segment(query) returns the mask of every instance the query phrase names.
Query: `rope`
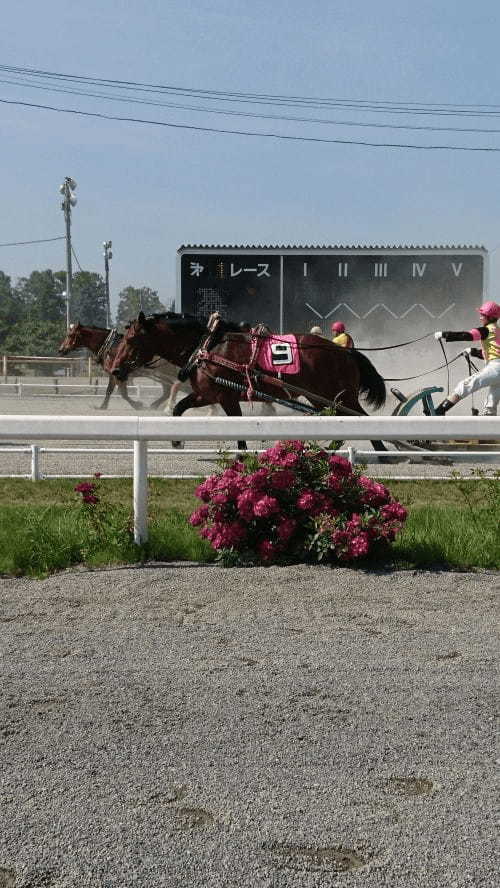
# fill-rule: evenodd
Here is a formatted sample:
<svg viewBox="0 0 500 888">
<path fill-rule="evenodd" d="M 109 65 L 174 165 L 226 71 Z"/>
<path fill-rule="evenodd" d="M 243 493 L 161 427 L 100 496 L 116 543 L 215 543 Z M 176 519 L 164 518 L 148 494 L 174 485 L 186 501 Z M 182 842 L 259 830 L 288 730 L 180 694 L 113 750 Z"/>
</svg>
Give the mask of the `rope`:
<svg viewBox="0 0 500 888">
<path fill-rule="evenodd" d="M 433 335 L 432 332 L 420 337 L 415 339 L 410 340 L 406 342 L 398 344 L 382 347 L 370 348 L 366 348 L 362 346 L 357 346 L 357 350 L 362 351 L 380 351 L 393 349 L 398 348 L 421 341 Z"/>
<path fill-rule="evenodd" d="M 448 367 L 462 356 L 461 352 L 456 357 L 449 361 L 437 367 L 428 370 L 416 375 L 404 378 L 386 378 L 385 380 L 386 382 L 399 381 L 407 381 L 411 380 L 416 379 L 427 374 L 436 372 L 444 367 Z"/>
<path fill-rule="evenodd" d="M 450 391 L 450 376 L 449 365 L 445 349 L 442 341 L 440 338 L 439 342 L 445 361 L 445 363 L 447 371 L 447 393 L 451 392 Z"/>
</svg>

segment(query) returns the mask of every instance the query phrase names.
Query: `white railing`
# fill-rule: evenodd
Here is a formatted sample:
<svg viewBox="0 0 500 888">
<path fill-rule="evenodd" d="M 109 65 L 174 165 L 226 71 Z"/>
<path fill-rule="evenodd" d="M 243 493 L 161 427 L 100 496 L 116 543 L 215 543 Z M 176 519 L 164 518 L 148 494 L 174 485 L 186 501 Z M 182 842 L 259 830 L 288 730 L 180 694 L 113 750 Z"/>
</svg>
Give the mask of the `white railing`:
<svg viewBox="0 0 500 888">
<path fill-rule="evenodd" d="M 40 383 L 17 381 L 0 383 L 0 394 L 10 394 L 10 390 L 13 390 L 12 394 L 20 398 L 26 395 L 33 389 L 46 389 L 41 393 L 42 397 L 86 397 L 107 392 L 108 382 L 84 383 L 62 383 L 55 377 L 48 381 Z M 141 398 L 141 392 L 146 390 L 163 391 L 160 385 L 130 383 L 126 386 L 128 393 L 132 390 L 137 398 Z M 75 389 L 85 389 L 85 392 L 75 391 Z M 33 394 L 40 394 L 36 390 Z"/>
<path fill-rule="evenodd" d="M 346 417 L 317 416 L 241 417 L 184 417 L 110 416 L 103 417 L 75 416 L 0 415 L 0 434 L 3 440 L 116 440 L 133 441 L 133 478 L 134 540 L 139 543 L 147 541 L 147 502 L 148 492 L 147 475 L 148 441 L 164 439 L 214 441 L 240 440 L 253 441 L 293 439 L 310 440 L 465 440 L 473 439 L 487 441 L 500 439 L 500 417 L 394 417 L 390 416 Z"/>
</svg>

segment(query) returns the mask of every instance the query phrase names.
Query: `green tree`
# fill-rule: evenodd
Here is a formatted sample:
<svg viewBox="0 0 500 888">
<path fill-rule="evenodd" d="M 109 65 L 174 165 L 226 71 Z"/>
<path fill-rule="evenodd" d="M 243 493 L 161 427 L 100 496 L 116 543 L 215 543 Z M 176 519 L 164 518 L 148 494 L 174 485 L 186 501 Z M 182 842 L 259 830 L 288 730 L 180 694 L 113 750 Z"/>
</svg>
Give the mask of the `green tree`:
<svg viewBox="0 0 500 888">
<path fill-rule="evenodd" d="M 86 271 L 79 271 L 72 278 L 72 296 L 70 308 L 70 318 L 72 322 L 78 321 L 83 324 L 105 327 L 107 315 L 106 308 L 106 293 L 104 280 L 100 274 Z"/>
<path fill-rule="evenodd" d="M 41 271 L 33 271 L 28 278 L 21 278 L 14 287 L 14 292 L 23 310 L 24 317 L 28 320 L 57 322 L 65 318 L 66 312 L 65 300 L 62 295 L 65 278 L 63 272 L 54 273 L 51 269 Z"/>
<path fill-rule="evenodd" d="M 129 321 L 137 317 L 141 310 L 146 314 L 161 313 L 166 311 L 165 307 L 159 299 L 157 291 L 153 290 L 148 287 L 135 288 L 131 286 L 126 286 L 119 294 L 119 301 L 117 313 L 117 327 L 123 329 Z"/>
<path fill-rule="evenodd" d="M 49 356 L 56 356 L 59 345 L 64 337 L 66 330 L 64 320 L 54 321 L 41 321 L 37 319 L 26 319 L 17 323 L 10 328 L 2 343 L 2 351 L 7 354 Z"/>
<path fill-rule="evenodd" d="M 22 307 L 19 301 L 14 295 L 11 284 L 11 279 L 4 272 L 0 271 L 0 347 L 3 347 L 3 342 L 12 327 L 19 321 L 22 316 Z"/>
</svg>

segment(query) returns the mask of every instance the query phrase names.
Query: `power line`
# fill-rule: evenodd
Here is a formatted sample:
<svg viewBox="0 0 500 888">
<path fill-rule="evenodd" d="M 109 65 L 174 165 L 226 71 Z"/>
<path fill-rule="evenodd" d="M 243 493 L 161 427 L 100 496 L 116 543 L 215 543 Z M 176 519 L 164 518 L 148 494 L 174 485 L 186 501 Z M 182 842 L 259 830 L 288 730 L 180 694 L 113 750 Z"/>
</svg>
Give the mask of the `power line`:
<svg viewBox="0 0 500 888">
<path fill-rule="evenodd" d="M 64 240 L 65 236 L 52 237 L 54 238 L 33 240 L 18 242 L 1 243 L 0 247 L 9 247 L 13 246 L 34 244 L 51 242 L 55 241 Z"/>
<path fill-rule="evenodd" d="M 0 78 L 0 83 L 51 92 L 80 96 L 87 98 L 96 98 L 116 102 L 144 105 L 177 110 L 185 110 L 203 113 L 243 117 L 257 119 L 319 124 L 323 125 L 418 131 L 494 134 L 500 133 L 500 129 L 496 128 L 454 127 L 436 127 L 428 125 L 396 124 L 359 121 L 334 120 L 322 118 L 290 116 L 286 115 L 260 114 L 254 112 L 240 111 L 232 109 L 212 108 L 181 104 L 172 102 L 162 102 L 129 96 L 115 95 L 63 88 L 58 86 L 32 83 L 24 81 L 16 81 Z"/>
<path fill-rule="evenodd" d="M 162 84 L 154 84 L 138 81 L 126 81 L 109 78 L 102 78 L 49 71 L 16 66 L 0 65 L 0 71 L 13 74 L 72 83 L 89 84 L 111 88 L 125 88 L 130 91 L 135 91 L 195 97 L 212 100 L 221 100 L 231 102 L 248 102 L 260 104 L 297 105 L 312 107 L 336 107 L 387 113 L 487 116 L 500 114 L 500 105 L 492 104 L 425 103 L 417 101 L 404 102 L 389 100 L 377 100 L 342 98 L 327 98 L 300 96 L 291 96 L 202 89 Z"/>
<path fill-rule="evenodd" d="M 442 150 L 496 153 L 500 152 L 499 147 L 443 145 L 422 145 L 407 143 L 376 143 L 362 140 L 342 139 L 329 139 L 318 137 L 299 136 L 274 133 L 267 133 L 214 128 L 183 124 L 179 124 L 163 121 L 119 116 L 57 107 L 0 98 L 0 102 L 4 104 L 27 107 L 80 116 L 109 120 L 166 127 L 170 128 L 212 133 L 238 135 L 301 142 L 308 142 L 332 144 L 355 145 L 379 148 L 393 148 L 423 150 Z"/>
<path fill-rule="evenodd" d="M 79 270 L 83 272 L 83 270 L 81 266 L 75 251 L 73 245 L 71 245 L 71 250 L 74 258 L 78 266 Z"/>
</svg>

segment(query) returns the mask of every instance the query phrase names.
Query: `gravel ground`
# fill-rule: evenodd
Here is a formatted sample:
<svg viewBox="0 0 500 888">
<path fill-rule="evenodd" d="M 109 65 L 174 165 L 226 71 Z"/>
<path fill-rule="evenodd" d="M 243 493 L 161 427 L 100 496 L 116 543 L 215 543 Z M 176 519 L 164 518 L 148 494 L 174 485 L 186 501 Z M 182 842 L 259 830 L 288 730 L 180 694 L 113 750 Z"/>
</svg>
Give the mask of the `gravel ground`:
<svg viewBox="0 0 500 888">
<path fill-rule="evenodd" d="M 87 448 L 102 448 L 106 451 L 119 447 L 130 452 L 102 454 L 42 454 L 40 464 L 42 473 L 48 475 L 92 475 L 96 470 L 105 475 L 131 476 L 133 460 L 131 443 L 103 441 L 82 441 L 80 446 Z M 426 459 L 398 455 L 393 463 L 382 461 L 378 464 L 370 464 L 366 473 L 373 477 L 396 478 L 448 478 L 453 470 L 460 470 L 465 476 L 474 468 L 491 470 L 499 467 L 500 453 L 498 463 L 471 462 L 454 464 L 438 456 Z M 104 415 L 96 410 L 102 398 L 94 396 L 59 396 L 45 397 L 41 396 L 17 398 L 12 395 L 0 395 L 0 414 L 25 414 L 62 415 L 73 414 Z M 193 475 L 197 477 L 211 474 L 214 470 L 214 459 L 173 451 L 167 454 L 149 456 L 149 474 L 161 476 Z M 30 453 L 7 453 L 4 448 L 8 442 L 2 440 L 1 425 L 0 421 L 0 476 L 30 474 Z M 108 411 L 111 415 L 135 415 L 134 410 L 116 394 L 111 399 Z M 39 446 L 75 448 L 77 444 L 73 441 L 39 441 Z M 217 449 L 218 442 L 194 442 L 185 445 L 190 448 Z M 359 450 L 371 451 L 370 441 L 349 442 Z M 164 442 L 152 442 L 151 448 L 170 448 L 170 441 Z M 205 415 L 208 411 L 204 409 L 187 411 L 186 415 Z M 235 447 L 234 440 L 220 443 L 222 449 Z M 143 408 L 141 414 L 158 416 L 158 412 Z M 147 391 L 144 400 L 150 402 L 155 396 L 155 392 Z M 252 408 L 242 404 L 244 415 L 251 414 Z M 284 407 L 278 411 L 282 415 L 293 413 Z M 271 446 L 271 442 L 263 442 L 261 446 Z M 255 410 L 260 411 L 260 405 Z"/>
<path fill-rule="evenodd" d="M 216 566 L 169 564 L 140 568 L 67 572 L 43 581 L 0 578 L 3 668 L 0 738 L 2 751 L 0 888 L 110 888 L 132 886 L 211 888 L 328 888 L 334 886 L 429 888 L 493 887 L 496 883 L 493 805 L 496 686 L 494 601 L 500 587 L 496 573 L 370 572 L 304 566 L 225 570 Z"/>
</svg>

